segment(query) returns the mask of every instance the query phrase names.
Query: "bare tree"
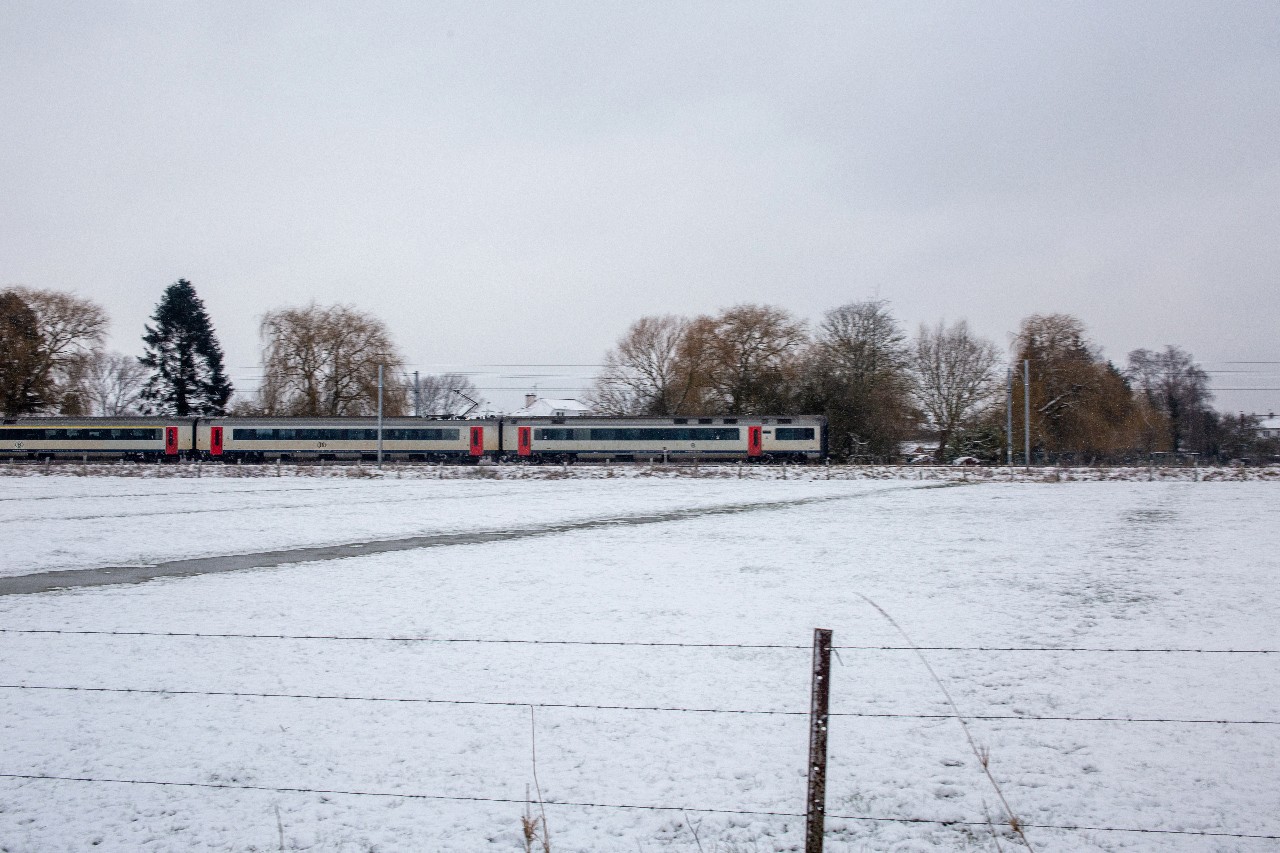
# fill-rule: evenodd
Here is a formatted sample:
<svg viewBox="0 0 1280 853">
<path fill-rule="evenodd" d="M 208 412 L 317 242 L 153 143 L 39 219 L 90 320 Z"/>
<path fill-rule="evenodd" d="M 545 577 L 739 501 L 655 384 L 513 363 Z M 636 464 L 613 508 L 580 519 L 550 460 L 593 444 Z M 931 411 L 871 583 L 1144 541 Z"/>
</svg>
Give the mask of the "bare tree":
<svg viewBox="0 0 1280 853">
<path fill-rule="evenodd" d="M 843 305 L 826 313 L 808 357 L 805 394 L 805 407 L 827 413 L 832 450 L 839 455 L 888 458 L 894 455 L 916 419 L 911 399 L 910 355 L 902 329 L 883 300 L 869 300 Z"/>
<path fill-rule="evenodd" d="M 1200 432 L 1204 415 L 1210 411 L 1208 404 L 1212 396 L 1208 389 L 1208 376 L 1188 352 L 1174 345 L 1167 345 L 1164 350 L 1155 352 L 1143 348 L 1129 352 L 1126 376 L 1154 409 L 1164 415 L 1168 430 L 1169 448 L 1174 451 L 1187 450 L 1187 438 Z"/>
<path fill-rule="evenodd" d="M 241 392 L 236 392 L 229 403 L 227 410 L 227 414 L 234 417 L 263 417 L 271 415 L 263 406 L 260 393 L 248 394 Z"/>
<path fill-rule="evenodd" d="M 33 382 L 47 389 L 42 408 L 69 414 L 82 414 L 84 407 L 83 392 L 79 385 L 86 361 L 103 342 L 108 321 L 104 308 L 91 301 L 61 292 L 14 287 L 3 291 L 19 299 L 33 315 L 40 342 L 38 353 L 26 365 Z"/>
<path fill-rule="evenodd" d="M 606 354 L 603 370 L 589 396 L 596 412 L 623 415 L 669 415 L 685 413 L 698 384 L 694 377 L 699 373 L 699 348 L 690 349 L 688 336 L 696 321 L 672 315 L 642 317 L 631 325 L 615 347 Z"/>
<path fill-rule="evenodd" d="M 708 383 L 717 395 L 724 411 L 730 414 L 757 414 L 786 411 L 794 405 L 794 387 L 800 372 L 800 357 L 809 340 L 805 324 L 784 309 L 771 306 L 744 304 L 724 310 L 715 320 L 712 330 Z"/>
<path fill-rule="evenodd" d="M 85 369 L 82 382 L 89 411 L 97 416 L 120 416 L 137 414 L 140 395 L 147 376 L 147 371 L 138 358 L 119 353 L 96 351 L 85 361 Z"/>
<path fill-rule="evenodd" d="M 672 414 L 711 414 L 722 408 L 711 384 L 710 376 L 716 357 L 716 339 L 717 319 L 709 316 L 699 315 L 688 320 L 682 334 L 677 351 L 675 382 L 671 397 L 672 403 Z"/>
<path fill-rule="evenodd" d="M 468 376 L 462 373 L 451 372 L 442 374 L 428 374 L 420 377 L 417 390 L 418 397 L 416 401 L 410 395 L 410 403 L 422 416 L 447 416 L 458 415 L 472 407 L 474 403 L 483 405 L 485 401 L 480 395 L 479 390 Z M 406 387 L 406 393 L 412 395 L 415 390 L 411 381 Z"/>
<path fill-rule="evenodd" d="M 643 402 L 643 398 L 633 393 L 629 376 L 615 374 L 616 367 L 606 364 L 605 371 L 596 378 L 591 388 L 585 392 L 584 398 L 589 404 L 593 412 L 603 415 L 630 416 L 648 414 Z"/>
<path fill-rule="evenodd" d="M 915 341 L 913 356 L 916 398 L 922 410 L 939 434 L 939 444 L 936 453 L 937 462 L 944 461 L 949 441 L 954 432 L 991 400 L 996 384 L 997 347 L 991 342 L 974 336 L 965 320 L 960 320 L 948 326 L 941 321 L 934 327 L 921 326 Z"/>
<path fill-rule="evenodd" d="M 853 380 L 862 383 L 870 383 L 883 376 L 904 371 L 910 362 L 902 327 L 889 311 L 888 304 L 885 300 L 867 300 L 844 305 L 827 312 L 821 325 L 818 343 L 830 363 Z"/>
<path fill-rule="evenodd" d="M 264 379 L 261 391 L 262 408 L 269 414 L 320 416 L 368 415 L 376 412 L 378 366 L 384 368 L 384 413 L 390 416 L 405 414 L 407 399 L 404 384 L 394 378 L 404 365 L 386 326 L 379 318 L 348 305 L 320 306 L 314 303 L 303 308 L 274 310 L 263 317 L 260 328 L 264 346 Z"/>
</svg>

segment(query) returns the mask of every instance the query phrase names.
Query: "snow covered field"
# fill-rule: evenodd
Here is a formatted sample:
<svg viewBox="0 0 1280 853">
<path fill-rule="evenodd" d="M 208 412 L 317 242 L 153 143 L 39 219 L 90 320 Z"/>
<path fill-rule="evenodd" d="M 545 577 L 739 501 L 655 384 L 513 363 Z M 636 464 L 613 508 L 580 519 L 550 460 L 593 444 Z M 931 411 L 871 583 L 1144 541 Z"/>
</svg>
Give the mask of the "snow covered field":
<svg viewBox="0 0 1280 853">
<path fill-rule="evenodd" d="M 0 480 L 0 524 L 8 544 L 0 558 L 0 577 L 50 570 L 151 563 L 174 559 L 316 545 L 326 545 L 438 533 L 502 529 L 674 509 L 711 507 L 740 502 L 784 500 L 797 493 L 798 482 L 765 481 L 744 490 L 737 481 L 639 480 L 623 484 L 600 480 L 512 482 L 482 479 L 445 480 L 228 478 L 212 480 L 38 477 Z M 823 481 L 805 486 L 805 496 L 846 493 L 867 489 L 868 485 Z"/>
<path fill-rule="evenodd" d="M 1280 493 L 1274 483 L 1177 481 L 941 484 L 915 481 L 648 478 L 540 480 L 34 477 L 0 480 L 0 576 L 459 531 L 498 530 L 571 520 L 619 518 L 620 524 L 508 541 L 448 546 L 132 585 L 0 597 L 0 721 L 0 774 L 193 783 L 191 787 L 0 777 L 0 850 L 520 851 L 520 819 L 531 773 L 530 703 L 698 709 L 536 708 L 537 769 L 555 851 L 785 851 L 801 842 L 806 751 L 811 629 L 832 627 L 839 651 L 831 707 L 832 717 L 828 806 L 828 823 L 829 851 L 996 850 L 984 825 L 899 821 L 999 822 L 996 800 L 938 690 L 911 651 L 846 647 L 904 645 L 862 594 L 886 608 L 921 646 L 966 647 L 926 653 L 966 715 L 1010 717 L 969 723 L 1037 851 L 1269 850 L 1277 840 L 1037 828 L 1050 825 L 1280 835 L 1280 726 L 1258 723 L 1280 720 L 1280 655 L 1158 652 L 976 651 L 973 647 L 1280 649 Z M 795 648 L 721 648 L 22 633 L 32 629 L 423 638 L 773 644 Z M 620 521 L 665 510 L 741 508 L 648 525 Z M 1027 719 L 1033 717 L 1255 721 L 1251 724 Z M 17 689 L 13 686 L 133 688 L 147 693 Z M 679 807 L 664 812 L 555 803 Z M 373 698 L 457 700 L 482 704 L 364 701 Z M 798 712 L 786 714 L 709 713 L 706 709 Z"/>
</svg>

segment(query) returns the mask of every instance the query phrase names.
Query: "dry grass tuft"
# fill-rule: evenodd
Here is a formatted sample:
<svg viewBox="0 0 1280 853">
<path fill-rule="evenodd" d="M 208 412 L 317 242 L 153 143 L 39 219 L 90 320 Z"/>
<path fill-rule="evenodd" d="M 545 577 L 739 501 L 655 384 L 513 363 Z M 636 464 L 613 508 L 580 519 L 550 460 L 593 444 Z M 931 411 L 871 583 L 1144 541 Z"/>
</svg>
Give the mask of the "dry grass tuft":
<svg viewBox="0 0 1280 853">
<path fill-rule="evenodd" d="M 549 838 L 546 826 L 545 813 L 535 817 L 532 811 L 532 802 L 529 797 L 528 785 L 526 787 L 526 808 L 521 817 L 521 826 L 525 853 L 534 853 L 535 849 L 539 849 L 544 853 L 551 853 Z"/>
<path fill-rule="evenodd" d="M 944 697 L 951 709 L 954 717 L 961 726 L 970 749 L 980 765 L 998 800 L 1005 813 L 1008 826 L 1029 851 L 1034 851 L 1034 847 L 1024 833 L 1021 821 L 1015 814 L 1007 800 L 1001 787 L 990 769 L 990 748 L 984 745 L 979 746 L 971 733 L 968 719 L 961 713 L 950 692 L 935 671 L 924 653 L 895 619 L 882 607 L 863 593 L 854 592 L 887 620 L 913 650 Z M 993 826 L 992 836 L 998 846 L 999 840 Z"/>
</svg>

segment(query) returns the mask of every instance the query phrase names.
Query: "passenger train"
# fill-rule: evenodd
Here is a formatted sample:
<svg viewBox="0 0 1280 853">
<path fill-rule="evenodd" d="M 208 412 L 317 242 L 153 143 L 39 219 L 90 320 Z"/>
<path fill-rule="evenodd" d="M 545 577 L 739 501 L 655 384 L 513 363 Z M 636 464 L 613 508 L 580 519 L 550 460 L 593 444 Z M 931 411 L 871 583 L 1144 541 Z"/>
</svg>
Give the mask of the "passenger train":
<svg viewBox="0 0 1280 853">
<path fill-rule="evenodd" d="M 383 418 L 381 434 L 381 455 L 389 460 L 473 463 L 483 460 L 537 463 L 581 461 L 650 462 L 690 460 L 763 462 L 787 460 L 801 462 L 824 459 L 827 451 L 826 419 L 820 416 L 614 417 L 503 417 L 468 419 Z M 174 418 L 154 417 L 80 418 L 10 418 L 0 422 L 0 459 L 80 459 L 199 460 L 241 462 L 375 459 L 380 448 L 377 418 L 251 418 L 229 417 Z"/>
</svg>

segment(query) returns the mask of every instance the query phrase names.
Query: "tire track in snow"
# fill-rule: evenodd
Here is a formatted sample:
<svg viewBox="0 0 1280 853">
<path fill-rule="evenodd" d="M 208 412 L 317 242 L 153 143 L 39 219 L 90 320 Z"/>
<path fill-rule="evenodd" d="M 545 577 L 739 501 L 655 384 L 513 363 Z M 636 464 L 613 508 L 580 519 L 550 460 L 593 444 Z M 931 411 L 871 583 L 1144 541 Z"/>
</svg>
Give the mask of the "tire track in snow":
<svg viewBox="0 0 1280 853">
<path fill-rule="evenodd" d="M 724 504 L 715 506 L 599 518 L 526 527 L 420 535 L 383 540 L 172 560 L 151 565 L 107 567 L 48 571 L 0 578 L 0 595 L 33 594 L 65 589 L 140 583 L 164 577 L 186 577 L 241 570 L 271 568 L 298 563 L 317 562 L 419 549 L 500 542 L 584 531 L 674 522 L 700 518 L 782 509 L 910 491 L 953 487 L 962 483 L 931 483 L 927 485 L 899 486 L 852 494 L 822 496 L 789 500 Z"/>
</svg>

